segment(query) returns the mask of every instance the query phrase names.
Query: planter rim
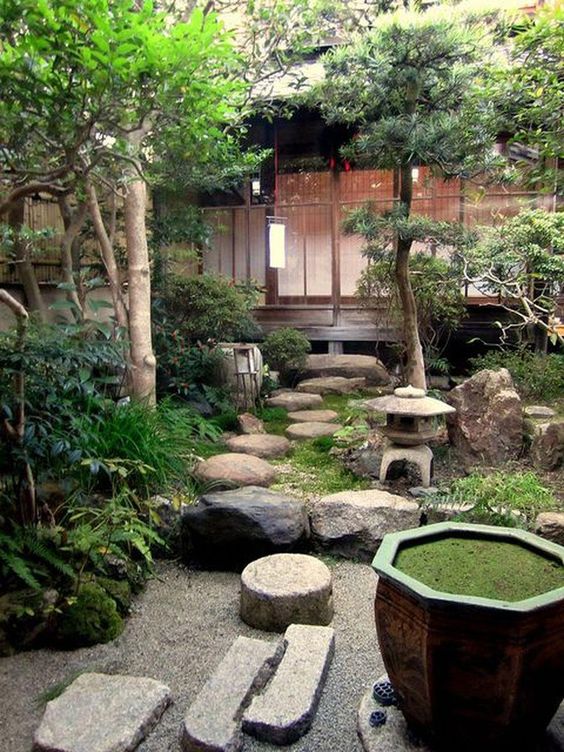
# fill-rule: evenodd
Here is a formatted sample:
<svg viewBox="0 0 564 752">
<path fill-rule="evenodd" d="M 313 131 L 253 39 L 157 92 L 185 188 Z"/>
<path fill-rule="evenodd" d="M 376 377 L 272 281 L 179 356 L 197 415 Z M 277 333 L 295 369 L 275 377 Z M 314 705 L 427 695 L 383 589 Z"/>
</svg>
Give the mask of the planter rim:
<svg viewBox="0 0 564 752">
<path fill-rule="evenodd" d="M 387 534 L 384 538 L 372 562 L 372 567 L 379 576 L 392 581 L 404 591 L 430 602 L 488 609 L 503 612 L 527 613 L 552 604 L 564 599 L 564 586 L 520 601 L 507 601 L 475 596 L 448 593 L 433 589 L 396 568 L 393 563 L 400 546 L 407 542 L 422 542 L 426 539 L 442 539 L 450 537 L 473 537 L 502 540 L 508 542 L 521 542 L 528 548 L 547 554 L 564 564 L 564 547 L 523 530 L 511 528 L 464 523 L 444 522 Z"/>
</svg>

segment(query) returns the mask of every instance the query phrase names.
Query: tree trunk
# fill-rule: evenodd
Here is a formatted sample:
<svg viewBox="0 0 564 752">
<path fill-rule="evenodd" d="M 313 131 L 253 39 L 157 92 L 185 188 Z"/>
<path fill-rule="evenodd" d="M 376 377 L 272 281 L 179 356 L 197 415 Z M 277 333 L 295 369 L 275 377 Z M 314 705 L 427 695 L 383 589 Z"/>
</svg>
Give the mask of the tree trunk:
<svg viewBox="0 0 564 752">
<path fill-rule="evenodd" d="M 125 228 L 128 265 L 130 354 L 132 397 L 145 400 L 152 404 L 156 402 L 156 361 L 152 347 L 151 318 L 151 289 L 150 268 L 145 219 L 146 207 L 146 192 L 145 183 L 136 172 L 131 172 L 125 199 Z"/>
<path fill-rule="evenodd" d="M 402 308 L 404 337 L 405 341 L 407 365 L 406 370 L 406 377 L 409 384 L 419 388 L 426 389 L 426 380 L 423 353 L 419 334 L 416 302 L 411 284 L 409 270 L 409 257 L 412 241 L 398 237 L 396 250 L 395 271 L 395 277 Z M 408 217 L 411 209 L 413 184 L 411 163 L 402 166 L 400 173 L 400 204 Z"/>
<path fill-rule="evenodd" d="M 8 214 L 8 222 L 14 234 L 14 251 L 18 273 L 24 292 L 28 308 L 37 314 L 42 323 L 46 323 L 48 319 L 47 309 L 40 290 L 35 272 L 26 243 L 22 241 L 20 235 L 24 220 L 24 212 L 25 208 L 24 199 L 18 199 L 12 206 Z"/>
<path fill-rule="evenodd" d="M 81 321 L 84 313 L 81 301 L 78 294 L 78 286 L 74 271 L 73 247 L 86 217 L 87 207 L 86 202 L 80 202 L 74 212 L 67 197 L 62 195 L 59 199 L 59 207 L 65 229 L 64 235 L 61 241 L 61 264 L 63 280 L 68 289 L 66 291 L 66 298 L 76 306 L 73 312 L 77 321 Z"/>
<path fill-rule="evenodd" d="M 128 328 L 128 315 L 121 289 L 118 268 L 113 247 L 105 227 L 101 213 L 95 188 L 91 183 L 87 183 L 86 190 L 88 198 L 88 205 L 95 231 L 100 247 L 102 258 L 108 277 L 109 284 L 117 322 L 118 326 L 127 332 Z"/>
<path fill-rule="evenodd" d="M 23 450 L 26 422 L 25 407 L 25 376 L 22 363 L 21 369 L 15 372 L 13 382 L 15 409 L 12 419 L 4 418 L 2 428 L 7 440 L 16 446 L 20 455 L 24 456 Z M 33 472 L 29 463 L 24 458 L 18 491 L 18 516 L 22 524 L 35 524 L 37 520 L 36 490 Z M 17 350 L 22 351 L 25 343 L 28 323 L 28 312 L 14 297 L 4 290 L 0 290 L 0 301 L 9 307 L 12 312 L 16 317 L 17 325 L 17 333 L 16 346 Z"/>
</svg>

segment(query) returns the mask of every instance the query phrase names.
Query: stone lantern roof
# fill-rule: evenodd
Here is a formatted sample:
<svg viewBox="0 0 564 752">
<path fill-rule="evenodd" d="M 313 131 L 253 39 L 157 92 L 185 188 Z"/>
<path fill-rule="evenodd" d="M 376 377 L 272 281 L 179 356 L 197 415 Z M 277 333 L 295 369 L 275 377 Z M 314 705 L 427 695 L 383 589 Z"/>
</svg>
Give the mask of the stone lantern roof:
<svg viewBox="0 0 564 752">
<path fill-rule="evenodd" d="M 455 408 L 441 401 L 426 395 L 426 391 L 410 386 L 396 388 L 393 395 L 388 395 L 369 400 L 363 403 L 368 410 L 389 414 L 404 416 L 426 418 L 455 412 Z"/>
</svg>

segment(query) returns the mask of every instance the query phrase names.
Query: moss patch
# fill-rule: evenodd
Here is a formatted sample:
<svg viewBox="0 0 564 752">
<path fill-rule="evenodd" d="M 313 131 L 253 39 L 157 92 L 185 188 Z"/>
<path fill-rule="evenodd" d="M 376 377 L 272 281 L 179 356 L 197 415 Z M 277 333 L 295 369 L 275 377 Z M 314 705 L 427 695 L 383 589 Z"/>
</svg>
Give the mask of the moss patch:
<svg viewBox="0 0 564 752">
<path fill-rule="evenodd" d="M 314 440 L 298 443 L 291 456 L 287 459 L 279 462 L 281 472 L 279 481 L 271 488 L 295 493 L 299 493 L 306 496 L 321 496 L 346 490 L 357 490 L 369 488 L 370 484 L 368 480 L 357 477 L 343 466 L 340 460 L 329 454 L 331 445 Z"/>
<path fill-rule="evenodd" d="M 548 559 L 514 543 L 473 538 L 447 538 L 409 547 L 400 551 L 394 562 L 396 568 L 433 589 L 449 593 L 482 597 L 506 601 L 517 601 L 532 597 L 564 586 L 564 567 L 556 561 Z"/>
</svg>

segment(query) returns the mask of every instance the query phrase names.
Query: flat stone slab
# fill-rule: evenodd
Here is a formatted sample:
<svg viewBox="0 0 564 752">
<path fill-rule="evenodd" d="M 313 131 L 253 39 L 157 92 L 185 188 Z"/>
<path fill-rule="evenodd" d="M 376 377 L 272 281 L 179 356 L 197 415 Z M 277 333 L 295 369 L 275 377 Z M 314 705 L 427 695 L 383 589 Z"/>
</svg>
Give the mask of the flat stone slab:
<svg viewBox="0 0 564 752">
<path fill-rule="evenodd" d="M 535 528 L 534 532 L 544 538 L 564 546 L 564 512 L 543 512 L 538 514 L 535 521 Z"/>
<path fill-rule="evenodd" d="M 258 434 L 242 435 L 231 438 L 225 442 L 228 448 L 233 452 L 240 452 L 265 459 L 279 457 L 284 455 L 289 451 L 291 446 L 289 441 L 285 437 L 271 434 Z"/>
<path fill-rule="evenodd" d="M 295 411 L 305 409 L 315 408 L 322 405 L 323 401 L 321 396 L 317 394 L 312 394 L 300 393 L 294 391 L 286 392 L 268 398 L 265 402 L 266 406 L 283 408 L 289 411 Z"/>
<path fill-rule="evenodd" d="M 524 406 L 524 414 L 528 417 L 535 419 L 545 419 L 554 417 L 556 413 L 553 409 L 547 406 L 534 405 Z"/>
<path fill-rule="evenodd" d="M 334 652 L 334 630 L 329 627 L 291 624 L 285 632 L 286 652 L 273 678 L 263 693 L 254 697 L 250 706 L 243 716 L 243 730 L 261 740 L 280 745 L 291 744 L 305 734 L 310 728 L 317 709 L 327 674 Z"/>
<path fill-rule="evenodd" d="M 255 486 L 248 486 L 243 488 L 204 494 L 195 505 L 187 506 L 182 516 L 181 533 L 185 551 L 192 547 L 198 558 L 237 569 L 256 558 L 275 553 L 291 551 L 305 543 L 309 537 L 309 523 L 306 508 L 302 501 L 275 491 Z"/>
<path fill-rule="evenodd" d="M 339 417 L 337 412 L 330 410 L 302 410 L 300 411 L 293 411 L 288 413 L 288 419 L 294 423 L 317 422 L 328 423 L 334 421 Z"/>
<path fill-rule="evenodd" d="M 251 562 L 243 571 L 241 577 L 241 590 L 240 613 L 242 619 L 251 626 L 268 631 L 282 631 L 292 624 L 328 625 L 333 617 L 332 579 L 330 571 L 326 565 L 314 557 L 301 554 L 275 554 Z"/>
<path fill-rule="evenodd" d="M 277 472 L 275 468 L 263 459 L 248 454 L 231 452 L 213 456 L 197 465 L 195 473 L 201 481 L 214 481 L 229 487 L 250 485 L 268 487 L 274 482 Z"/>
<path fill-rule="evenodd" d="M 239 636 L 232 644 L 229 650 L 217 668 L 186 712 L 183 720 L 181 744 L 184 752 L 237 752 L 242 746 L 241 718 L 253 695 L 266 684 L 282 657 L 284 648 L 282 642 L 270 642 Z"/>
<path fill-rule="evenodd" d="M 366 386 L 366 377 L 348 378 L 341 376 L 327 376 L 307 379 L 299 383 L 296 391 L 320 395 L 333 394 L 349 394 L 359 390 Z"/>
<path fill-rule="evenodd" d="M 287 428 L 285 432 L 289 439 L 301 440 L 317 438 L 325 436 L 333 436 L 339 430 L 343 428 L 341 424 L 320 422 L 293 423 Z"/>
<path fill-rule="evenodd" d="M 139 677 L 93 673 L 85 673 L 80 676 L 57 698 L 48 702 L 40 725 L 34 736 L 34 752 L 129 752 L 135 749 L 157 723 L 171 701 L 171 695 L 168 687 L 154 679 Z"/>
<path fill-rule="evenodd" d="M 367 385 L 384 385 L 390 383 L 390 376 L 383 363 L 373 356 L 348 354 L 339 355 L 319 354 L 308 355 L 304 371 L 305 378 L 313 378 L 333 376 L 352 378 L 364 377 Z"/>
<path fill-rule="evenodd" d="M 420 526 L 420 510 L 417 502 L 377 489 L 369 489 L 358 491 L 346 491 L 326 496 L 312 503 L 310 518 L 312 537 L 319 549 L 348 558 L 371 561 L 383 538 L 388 533 Z"/>
<path fill-rule="evenodd" d="M 384 708 L 374 700 L 371 687 L 362 698 L 357 717 L 357 729 L 359 737 L 365 752 L 434 752 L 431 748 L 425 745 L 409 732 L 407 724 L 403 715 L 397 706 L 389 706 Z M 371 726 L 369 721 L 372 711 L 385 711 L 387 719 L 385 724 L 375 728 Z M 376 680 L 379 682 L 388 680 L 387 674 Z"/>
</svg>

